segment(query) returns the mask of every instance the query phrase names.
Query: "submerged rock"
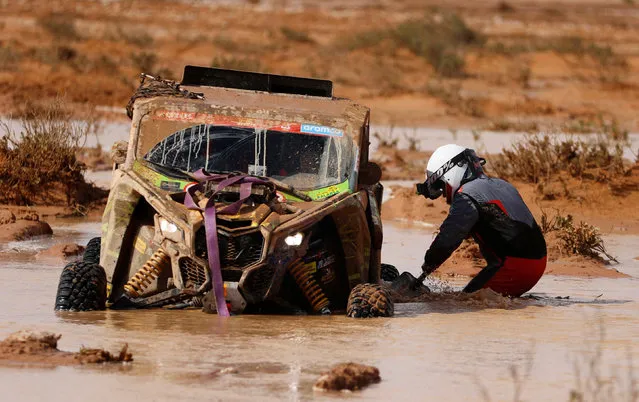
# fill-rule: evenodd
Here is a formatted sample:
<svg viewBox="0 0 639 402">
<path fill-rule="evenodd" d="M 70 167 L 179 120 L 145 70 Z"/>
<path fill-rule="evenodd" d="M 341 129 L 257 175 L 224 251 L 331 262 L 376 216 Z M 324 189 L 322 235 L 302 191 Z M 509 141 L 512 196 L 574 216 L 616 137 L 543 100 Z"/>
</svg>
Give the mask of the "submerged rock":
<svg viewBox="0 0 639 402">
<path fill-rule="evenodd" d="M 84 253 L 85 247 L 74 243 L 69 243 L 65 244 L 59 244 L 55 245 L 48 249 L 42 251 L 37 254 L 37 258 L 47 258 L 54 259 L 69 260 L 74 259 L 74 257 L 80 256 Z"/>
<path fill-rule="evenodd" d="M 0 231 L 0 241 L 16 241 L 27 240 L 33 237 L 43 235 L 51 235 L 53 232 L 49 224 L 45 222 L 30 220 L 18 220 L 12 223 L 2 225 Z"/>
<path fill-rule="evenodd" d="M 361 389 L 371 384 L 380 382 L 381 379 L 378 368 L 351 362 L 339 364 L 327 372 L 322 374 L 313 387 L 315 390 L 330 391 L 335 391 L 348 390 L 352 391 Z"/>
<path fill-rule="evenodd" d="M 10 210 L 6 209 L 0 209 L 0 225 L 4 225 L 6 224 L 13 223 L 17 220 L 15 216 Z"/>
<path fill-rule="evenodd" d="M 0 342 L 0 361 L 5 361 L 31 363 L 38 363 L 54 365 L 64 365 L 87 364 L 110 362 L 129 362 L 133 360 L 131 353 L 128 353 L 128 345 L 125 344 L 118 354 L 113 354 L 102 349 L 93 349 L 83 348 L 77 353 L 61 351 L 57 349 L 57 343 L 62 335 L 43 331 L 27 331 L 23 330 L 10 335 L 4 340 Z"/>
</svg>

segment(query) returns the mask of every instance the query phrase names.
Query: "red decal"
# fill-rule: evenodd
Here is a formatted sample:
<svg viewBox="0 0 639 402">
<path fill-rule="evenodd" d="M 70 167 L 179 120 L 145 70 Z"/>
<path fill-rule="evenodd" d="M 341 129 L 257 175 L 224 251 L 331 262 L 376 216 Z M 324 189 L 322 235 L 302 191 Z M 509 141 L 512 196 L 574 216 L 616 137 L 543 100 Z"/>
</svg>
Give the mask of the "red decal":
<svg viewBox="0 0 639 402">
<path fill-rule="evenodd" d="M 276 120 L 251 118 L 233 116 L 217 115 L 193 112 L 183 112 L 164 110 L 155 111 L 155 117 L 162 120 L 179 121 L 222 126 L 226 126 L 258 129 L 273 130 L 294 133 L 301 133 L 301 124 L 299 123 Z"/>
</svg>

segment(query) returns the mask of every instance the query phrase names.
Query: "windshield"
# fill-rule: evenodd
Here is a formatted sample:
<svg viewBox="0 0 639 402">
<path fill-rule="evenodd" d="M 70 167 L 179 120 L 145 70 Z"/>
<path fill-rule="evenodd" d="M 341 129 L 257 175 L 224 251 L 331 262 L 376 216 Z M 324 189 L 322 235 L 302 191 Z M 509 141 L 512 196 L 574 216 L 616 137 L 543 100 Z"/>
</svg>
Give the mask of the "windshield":
<svg viewBox="0 0 639 402">
<path fill-rule="evenodd" d="M 154 146 L 143 158 L 160 166 L 189 172 L 193 172 L 201 168 L 213 172 L 239 172 L 275 178 L 295 188 L 306 190 L 318 189 L 346 181 L 352 166 L 353 155 L 352 144 L 349 138 L 327 135 L 316 135 L 206 124 L 199 124 L 175 132 Z"/>
</svg>

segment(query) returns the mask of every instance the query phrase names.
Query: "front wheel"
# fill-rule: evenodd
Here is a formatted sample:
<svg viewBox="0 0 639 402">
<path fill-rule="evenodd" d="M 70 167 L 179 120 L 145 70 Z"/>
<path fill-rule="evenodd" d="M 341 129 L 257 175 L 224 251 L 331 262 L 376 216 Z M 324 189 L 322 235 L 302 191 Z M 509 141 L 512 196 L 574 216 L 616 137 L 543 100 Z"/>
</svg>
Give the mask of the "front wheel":
<svg viewBox="0 0 639 402">
<path fill-rule="evenodd" d="M 354 287 L 349 295 L 347 307 L 347 316 L 355 318 L 386 317 L 391 317 L 394 313 L 394 304 L 387 290 L 377 284 L 372 284 L 364 283 Z"/>
<path fill-rule="evenodd" d="M 381 263 L 381 279 L 387 282 L 392 282 L 400 276 L 400 274 L 398 270 L 395 266 L 388 264 Z"/>
<path fill-rule="evenodd" d="M 86 311 L 101 310 L 105 309 L 106 301 L 106 287 L 107 283 L 105 271 L 100 265 L 85 261 L 76 261 L 66 265 L 61 273 L 55 303 L 55 310 L 74 311 Z"/>
<path fill-rule="evenodd" d="M 99 264 L 101 248 L 101 237 L 95 237 L 88 242 L 84 252 L 82 260 L 86 262 L 94 263 L 95 264 Z"/>
</svg>

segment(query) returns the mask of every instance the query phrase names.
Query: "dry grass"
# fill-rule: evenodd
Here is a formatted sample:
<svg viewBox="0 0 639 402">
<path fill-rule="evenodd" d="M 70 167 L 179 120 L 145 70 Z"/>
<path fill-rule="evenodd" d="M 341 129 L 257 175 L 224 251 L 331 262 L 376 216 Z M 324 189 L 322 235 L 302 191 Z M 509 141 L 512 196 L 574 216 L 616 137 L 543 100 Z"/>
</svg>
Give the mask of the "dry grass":
<svg viewBox="0 0 639 402">
<path fill-rule="evenodd" d="M 623 145 L 610 139 L 609 137 L 601 136 L 595 141 L 588 141 L 581 139 L 561 139 L 547 135 L 530 135 L 515 143 L 501 154 L 491 160 L 490 167 L 497 175 L 504 178 L 515 179 L 531 183 L 538 183 L 547 181 L 567 173 L 571 176 L 583 180 L 593 180 L 601 182 L 624 176 L 627 172 L 623 159 Z"/>
<path fill-rule="evenodd" d="M 572 36 L 559 36 L 553 38 L 529 37 L 518 39 L 509 43 L 497 42 L 490 44 L 487 49 L 498 54 L 513 55 L 535 52 L 554 52 L 560 54 L 570 54 L 582 57 L 588 56 L 603 66 L 625 66 L 627 62 L 624 57 L 617 55 L 609 45 L 603 45 L 588 41 L 580 37 Z"/>
<path fill-rule="evenodd" d="M 463 56 L 465 48 L 483 44 L 483 39 L 481 35 L 467 26 L 464 20 L 454 13 L 432 15 L 428 14 L 420 18 L 412 19 L 401 23 L 394 27 L 384 30 L 373 30 L 359 33 L 346 42 L 346 47 L 351 50 L 376 46 L 384 41 L 389 41 L 396 47 L 407 48 L 416 55 L 425 59 L 434 69 L 437 74 L 446 77 L 459 77 L 464 76 L 464 61 Z"/>
<path fill-rule="evenodd" d="M 545 235 L 554 233 L 560 241 L 560 252 L 565 255 L 580 255 L 600 260 L 605 260 L 617 262 L 615 258 L 607 252 L 602 238 L 598 228 L 582 221 L 576 224 L 570 214 L 563 216 L 557 213 L 552 219 L 543 211 L 540 223 L 542 231 Z"/>
<path fill-rule="evenodd" d="M 262 66 L 259 60 L 254 58 L 248 57 L 237 57 L 231 56 L 227 57 L 223 56 L 216 56 L 211 63 L 211 67 L 220 68 L 230 69 L 235 70 L 252 71 L 257 72 L 262 71 Z"/>
<path fill-rule="evenodd" d="M 288 40 L 295 42 L 305 43 L 309 43 L 311 44 L 316 42 L 311 38 L 307 32 L 299 31 L 289 27 L 283 26 L 280 31 L 284 37 Z"/>
<path fill-rule="evenodd" d="M 0 71 L 11 71 L 15 70 L 20 61 L 22 57 L 21 55 L 13 46 L 0 43 Z"/>
<path fill-rule="evenodd" d="M 574 375 L 575 379 L 574 385 L 570 391 L 569 402 L 589 402 L 618 401 L 635 402 L 639 401 L 639 378 L 634 368 L 633 355 L 630 349 L 626 350 L 626 362 L 627 368 L 624 373 L 620 373 L 615 367 L 620 363 L 606 367 L 604 359 L 604 350 L 606 327 L 604 322 L 601 318 L 598 323 L 598 329 L 593 328 L 588 331 L 598 333 L 598 339 L 591 342 L 586 342 L 587 349 L 573 358 Z"/>
<path fill-rule="evenodd" d="M 458 83 L 452 83 L 447 85 L 441 82 L 435 81 L 430 81 L 426 87 L 426 93 L 431 96 L 437 98 L 454 110 L 463 115 L 479 118 L 484 117 L 485 113 L 483 109 L 481 99 L 465 96 L 462 95 L 461 85 Z"/>
<path fill-rule="evenodd" d="M 51 34 L 55 38 L 61 40 L 70 40 L 72 41 L 81 39 L 81 38 L 75 26 L 75 18 L 73 15 L 65 13 L 59 14 L 54 13 L 40 18 L 37 21 L 40 26 Z"/>
<path fill-rule="evenodd" d="M 88 203 L 104 195 L 102 191 L 97 191 L 85 182 L 83 174 L 86 167 L 76 159 L 76 154 L 83 144 L 93 125 L 90 121 L 82 122 L 75 122 L 70 119 L 70 113 L 61 100 L 38 107 L 29 105 L 22 114 L 20 133 L 15 132 L 6 121 L 2 123 L 3 132 L 0 141 L 0 202 L 22 205 L 31 205 L 39 202 L 53 204 L 64 202 L 69 206 Z M 59 198 L 62 193 L 63 200 Z"/>
</svg>

